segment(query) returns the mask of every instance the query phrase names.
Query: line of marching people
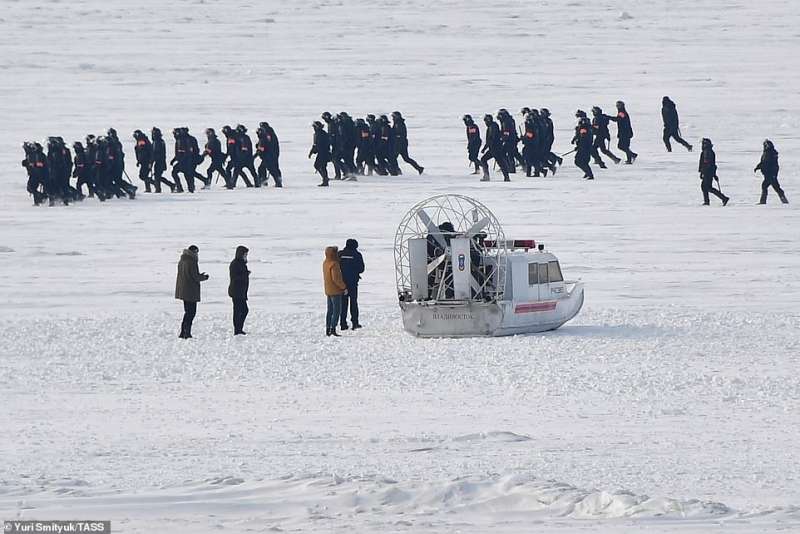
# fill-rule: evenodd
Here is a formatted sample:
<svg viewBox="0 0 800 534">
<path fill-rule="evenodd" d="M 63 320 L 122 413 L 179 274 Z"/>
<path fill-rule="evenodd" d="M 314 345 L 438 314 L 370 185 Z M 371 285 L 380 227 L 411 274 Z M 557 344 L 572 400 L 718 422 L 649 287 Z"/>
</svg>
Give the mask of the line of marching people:
<svg viewBox="0 0 800 534">
<path fill-rule="evenodd" d="M 199 180 L 205 188 L 209 188 L 215 175 L 223 177 L 226 189 L 234 189 L 241 177 L 246 187 L 263 187 L 272 178 L 276 187 L 282 187 L 282 175 L 279 164 L 280 146 L 277 134 L 268 122 L 261 122 L 256 132 L 257 140 L 254 146 L 245 126 L 240 124 L 234 129 L 226 125 L 222 129 L 225 138 L 224 146 L 213 128 L 206 129 L 206 142 L 201 152 L 197 139 L 184 127 L 174 128 L 174 156 L 170 161 L 172 182 L 164 176 L 168 169 L 166 143 L 160 128 L 153 127 L 149 136 L 137 128 L 133 133 L 138 178 L 144 183 L 146 193 L 161 193 L 164 185 L 172 192 L 195 192 L 195 180 Z M 77 141 L 69 148 L 61 137 L 48 137 L 46 153 L 41 143 L 23 142 L 25 157 L 21 163 L 28 173 L 27 191 L 32 195 L 35 206 L 48 201 L 51 206 L 60 201 L 66 204 L 82 200 L 87 196 L 103 201 L 116 197 L 135 198 L 138 187 L 131 182 L 126 170 L 123 146 L 114 128 L 110 128 L 104 136 L 87 135 L 84 143 Z M 207 158 L 210 162 L 203 175 L 197 169 Z"/>
<path fill-rule="evenodd" d="M 328 164 L 333 163 L 334 179 L 355 179 L 359 175 L 389 175 L 396 176 L 402 174 L 398 162 L 400 157 L 421 175 L 424 169 L 408 153 L 408 135 L 404 117 L 398 110 L 391 113 L 392 123 L 386 115 L 369 114 L 364 118 L 358 118 L 354 121 L 348 113 L 342 112 L 334 116 L 329 112 L 324 112 L 321 116 L 322 121 L 314 121 L 312 125 L 314 132 L 312 146 L 308 155 L 309 159 L 315 155 L 314 166 L 315 170 L 322 178 L 321 186 L 329 186 Z"/>
<path fill-rule="evenodd" d="M 601 153 L 619 165 L 623 160 L 610 150 L 611 137 L 610 122 L 617 124 L 617 148 L 624 152 L 624 164 L 633 164 L 639 155 L 630 148 L 634 133 L 630 116 L 623 101 L 616 101 L 616 115 L 606 115 L 599 106 L 593 106 L 591 120 L 583 110 L 578 109 L 575 114 L 577 122 L 571 143 L 576 147 L 562 155 L 553 154 L 554 130 L 549 111 L 545 108 L 538 110 L 525 107 L 521 111 L 525 125 L 518 131 L 513 118 L 504 107 L 498 111 L 496 118 L 488 114 L 484 116 L 485 140 L 482 142 L 480 129 L 469 114 L 462 117 L 466 128 L 467 154 L 476 175 L 483 171 L 482 181 L 490 181 L 488 162 L 493 160 L 500 169 L 505 181 L 510 181 L 510 174 L 514 174 L 518 163 L 524 167 L 528 177 L 547 176 L 548 171 L 554 174 L 563 161 L 562 157 L 574 152 L 574 163 L 584 174 L 583 179 L 594 180 L 594 173 L 589 163 L 593 163 L 602 169 L 607 168 Z M 698 169 L 700 174 L 703 205 L 709 205 L 709 195 L 714 195 L 726 206 L 730 198 L 722 193 L 717 174 L 716 158 L 711 140 L 704 137 Z M 769 189 L 773 189 L 782 203 L 788 204 L 788 200 L 778 180 L 778 153 L 771 140 L 763 141 L 762 157 L 753 172 L 762 172 L 761 196 L 758 204 L 766 204 Z M 676 104 L 667 96 L 662 97 L 663 142 L 667 151 L 672 152 L 672 140 L 691 152 L 694 148 L 682 137 Z M 521 153 L 517 148 L 521 141 L 523 148 Z"/>
<path fill-rule="evenodd" d="M 359 317 L 358 288 L 361 277 L 365 270 L 364 260 L 357 241 L 351 238 L 347 240 L 344 248 L 340 251 L 337 246 L 329 246 L 325 248 L 322 268 L 323 274 L 323 286 L 327 301 L 326 316 L 326 336 L 340 337 L 337 331 L 337 326 L 342 330 L 356 330 L 362 328 Z M 201 283 L 211 278 L 199 269 L 199 247 L 190 244 L 181 254 L 177 268 L 175 299 L 182 301 L 184 312 L 178 337 L 182 339 L 192 339 L 192 327 L 197 311 L 197 305 L 201 300 Z M 234 258 L 229 266 L 229 276 L 228 295 L 231 299 L 233 307 L 233 320 L 234 336 L 245 335 L 244 326 L 249 311 L 248 302 L 249 281 L 251 272 L 248 267 L 248 248 L 240 244 L 236 249 Z M 351 323 L 348 324 L 348 310 Z"/>
</svg>

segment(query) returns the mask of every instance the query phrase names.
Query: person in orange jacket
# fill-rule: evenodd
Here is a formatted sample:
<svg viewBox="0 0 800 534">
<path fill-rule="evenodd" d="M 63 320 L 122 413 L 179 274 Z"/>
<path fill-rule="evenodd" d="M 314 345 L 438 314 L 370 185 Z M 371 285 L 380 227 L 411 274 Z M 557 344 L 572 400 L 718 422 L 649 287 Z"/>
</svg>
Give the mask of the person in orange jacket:
<svg viewBox="0 0 800 534">
<path fill-rule="evenodd" d="M 324 288 L 327 299 L 326 326 L 326 335 L 331 336 L 340 337 L 336 330 L 340 317 L 342 301 L 342 297 L 347 291 L 345 283 L 342 276 L 338 251 L 338 246 L 329 246 L 325 248 L 325 259 L 323 263 L 323 270 Z"/>
</svg>

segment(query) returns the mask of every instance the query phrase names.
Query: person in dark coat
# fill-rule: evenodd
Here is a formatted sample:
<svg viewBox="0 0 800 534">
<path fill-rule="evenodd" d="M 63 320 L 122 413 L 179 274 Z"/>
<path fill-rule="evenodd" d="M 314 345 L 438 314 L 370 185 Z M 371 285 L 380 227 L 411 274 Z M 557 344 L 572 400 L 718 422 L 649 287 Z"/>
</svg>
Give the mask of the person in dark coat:
<svg viewBox="0 0 800 534">
<path fill-rule="evenodd" d="M 468 159 L 474 166 L 474 172 L 471 174 L 479 174 L 481 165 L 478 157 L 482 142 L 479 128 L 477 124 L 475 124 L 471 115 L 467 114 L 462 118 L 466 128 Z"/>
<path fill-rule="evenodd" d="M 374 154 L 372 148 L 372 143 L 369 126 L 362 117 L 355 120 L 356 138 L 356 143 L 357 153 L 356 160 L 357 174 L 371 176 L 374 171 Z"/>
<path fill-rule="evenodd" d="M 178 184 L 173 183 L 166 179 L 163 175 L 167 169 L 166 154 L 166 147 L 161 130 L 154 126 L 151 131 L 153 151 L 152 161 L 153 167 L 153 179 L 156 193 L 161 193 L 161 184 L 165 184 L 170 188 L 171 192 L 183 192 L 183 188 Z"/>
<path fill-rule="evenodd" d="M 507 159 L 503 149 L 503 144 L 499 127 L 490 114 L 484 115 L 484 122 L 486 125 L 486 133 L 480 161 L 483 171 L 483 176 L 481 181 L 490 181 L 488 165 L 488 161 L 494 158 L 503 173 L 504 181 L 510 181 L 507 163 Z"/>
<path fill-rule="evenodd" d="M 234 169 L 237 168 L 238 148 L 238 138 L 236 132 L 228 125 L 223 126 L 222 131 L 226 138 L 226 155 L 227 157 L 226 172 L 230 179 L 226 186 L 227 189 L 235 189 L 237 179 L 234 178 Z"/>
<path fill-rule="evenodd" d="M 326 125 L 327 131 L 327 135 L 330 145 L 328 152 L 329 154 L 329 161 L 333 163 L 335 180 L 341 180 L 343 172 L 342 149 L 342 145 L 339 132 L 339 128 L 334 119 L 331 113 L 326 111 L 321 116 Z"/>
<path fill-rule="evenodd" d="M 199 271 L 199 250 L 197 246 L 193 245 L 184 250 L 178 263 L 175 296 L 177 300 L 183 301 L 184 313 L 179 338 L 186 339 L 192 338 L 191 331 L 193 320 L 196 314 L 197 304 L 201 299 L 200 283 L 209 279 L 208 274 Z"/>
<path fill-rule="evenodd" d="M 244 171 L 248 170 L 252 176 L 257 188 L 261 186 L 258 179 L 254 164 L 254 159 L 252 141 L 247 133 L 247 129 L 244 125 L 238 124 L 235 130 L 236 134 L 236 153 L 231 181 L 235 185 L 240 174 L 248 188 L 253 186 Z"/>
<path fill-rule="evenodd" d="M 673 151 L 669 140 L 672 138 L 680 144 L 687 148 L 690 153 L 693 147 L 681 137 L 679 125 L 679 118 L 675 103 L 667 96 L 662 97 L 662 110 L 661 110 L 664 129 L 663 130 L 663 142 L 668 152 Z"/>
<path fill-rule="evenodd" d="M 261 158 L 261 163 L 258 168 L 259 177 L 263 185 L 267 185 L 267 173 L 272 176 L 276 187 L 282 187 L 282 174 L 279 165 L 280 146 L 278 137 L 273 128 L 266 122 L 261 122 L 257 131 L 258 140 L 257 147 L 257 156 Z"/>
<path fill-rule="evenodd" d="M 420 166 L 414 159 L 409 156 L 408 149 L 408 141 L 406 124 L 404 119 L 399 111 L 394 111 L 392 114 L 393 125 L 392 129 L 395 137 L 395 141 L 394 146 L 396 154 L 401 157 L 404 161 L 412 166 L 420 175 L 423 173 L 424 167 Z"/>
<path fill-rule="evenodd" d="M 617 116 L 608 118 L 617 123 L 618 137 L 618 148 L 627 154 L 625 164 L 632 164 L 639 155 L 630 149 L 631 140 L 634 136 L 629 115 L 626 109 L 623 101 L 616 101 Z"/>
<path fill-rule="evenodd" d="M 341 330 L 348 330 L 347 316 L 349 303 L 349 309 L 353 330 L 361 328 L 362 326 L 359 321 L 358 290 L 359 281 L 365 268 L 362 254 L 358 250 L 358 242 L 354 239 L 347 239 L 345 248 L 339 252 L 340 267 L 347 290 L 342 299 L 340 319 L 340 326 Z"/>
<path fill-rule="evenodd" d="M 783 204 L 788 204 L 788 200 L 778 181 L 779 164 L 778 161 L 778 153 L 771 141 L 767 139 L 763 144 L 763 152 L 759 164 L 754 168 L 754 172 L 761 171 L 764 178 L 761 187 L 761 196 L 758 204 L 766 204 L 768 190 L 771 186 L 778 195 Z"/>
<path fill-rule="evenodd" d="M 76 187 L 79 193 L 83 196 L 83 185 L 87 185 L 88 195 L 93 196 L 94 187 L 90 178 L 90 167 L 85 149 L 81 142 L 78 141 L 73 143 L 74 155 L 75 153 L 74 162 L 73 177 L 77 178 Z"/>
<path fill-rule="evenodd" d="M 151 187 L 150 171 L 153 157 L 153 149 L 152 144 L 145 134 L 140 130 L 136 130 L 132 133 L 136 143 L 135 148 L 136 164 L 139 169 L 139 179 L 145 183 L 145 191 L 148 193 L 152 192 Z"/>
<path fill-rule="evenodd" d="M 717 178 L 717 167 L 712 143 L 710 139 L 704 138 L 702 141 L 702 151 L 700 157 L 698 170 L 699 170 L 701 181 L 701 189 L 703 196 L 703 205 L 709 205 L 709 193 L 718 197 L 722 202 L 723 206 L 727 205 L 730 198 L 721 193 L 721 191 L 713 186 L 714 179 Z"/>
<path fill-rule="evenodd" d="M 593 119 L 592 117 L 592 131 L 593 135 L 592 156 L 596 164 L 602 168 L 607 168 L 599 154 L 601 152 L 612 159 L 616 165 L 622 160 L 611 152 L 606 144 L 610 139 L 610 133 L 608 125 L 611 119 L 608 115 L 604 114 L 600 107 L 596 106 L 592 108 Z"/>
<path fill-rule="evenodd" d="M 370 136 L 371 146 L 374 168 L 378 175 L 384 176 L 388 174 L 388 171 L 383 163 L 378 156 L 378 150 L 381 134 L 381 125 L 374 114 L 369 114 L 365 117 L 370 130 Z"/>
<path fill-rule="evenodd" d="M 247 304 L 250 272 L 247 267 L 247 262 L 248 248 L 240 245 L 236 250 L 234 259 L 229 265 L 230 281 L 228 290 L 228 294 L 233 303 L 233 315 L 234 335 L 246 335 L 243 329 L 244 323 L 249 311 Z"/>
<path fill-rule="evenodd" d="M 226 153 L 222 151 L 222 145 L 213 128 L 207 128 L 205 132 L 207 137 L 202 158 L 209 157 L 211 161 L 209 166 L 206 171 L 207 183 L 211 183 L 214 171 L 224 178 L 226 186 L 230 183 L 230 176 L 224 166 L 225 161 L 228 157 Z"/>
<path fill-rule="evenodd" d="M 331 157 L 330 149 L 331 149 L 329 134 L 324 129 L 323 124 L 319 121 L 315 121 L 312 125 L 314 129 L 313 143 L 308 155 L 309 160 L 312 155 L 316 154 L 314 165 L 315 170 L 321 175 L 322 183 L 318 185 L 326 188 L 329 184 L 329 178 L 327 170 L 327 165 Z"/>
<path fill-rule="evenodd" d="M 380 115 L 377 120 L 379 127 L 379 135 L 376 147 L 376 155 L 379 166 L 385 169 L 389 175 L 396 176 L 401 174 L 397 160 L 398 155 L 394 130 L 386 115 Z"/>
<path fill-rule="evenodd" d="M 552 152 L 552 147 L 554 143 L 554 126 L 549 109 L 541 107 L 540 112 L 544 129 L 543 152 L 545 161 L 553 174 L 555 174 L 558 165 L 559 166 L 563 163 L 563 159 L 559 156 Z"/>
<path fill-rule="evenodd" d="M 583 178 L 590 180 L 594 179 L 593 173 L 589 164 L 590 162 L 592 146 L 592 137 L 591 124 L 585 113 L 581 112 L 575 115 L 579 117 L 579 121 L 575 129 L 575 134 L 573 138 L 572 143 L 576 145 L 576 150 L 574 160 L 575 165 L 584 172 Z"/>
</svg>

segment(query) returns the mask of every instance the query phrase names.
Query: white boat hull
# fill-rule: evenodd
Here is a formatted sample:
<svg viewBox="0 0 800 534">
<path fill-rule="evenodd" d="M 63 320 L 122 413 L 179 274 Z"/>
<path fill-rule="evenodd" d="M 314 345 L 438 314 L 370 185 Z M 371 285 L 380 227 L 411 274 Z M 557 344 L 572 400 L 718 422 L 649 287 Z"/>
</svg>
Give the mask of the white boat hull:
<svg viewBox="0 0 800 534">
<path fill-rule="evenodd" d="M 402 317 L 405 330 L 418 337 L 428 338 L 443 337 L 461 337 L 502 336 L 534 333 L 555 330 L 576 316 L 584 303 L 584 289 L 580 282 L 568 283 L 568 290 L 563 297 L 547 301 L 531 302 L 519 302 L 507 301 L 495 302 L 451 301 L 401 302 Z"/>
</svg>

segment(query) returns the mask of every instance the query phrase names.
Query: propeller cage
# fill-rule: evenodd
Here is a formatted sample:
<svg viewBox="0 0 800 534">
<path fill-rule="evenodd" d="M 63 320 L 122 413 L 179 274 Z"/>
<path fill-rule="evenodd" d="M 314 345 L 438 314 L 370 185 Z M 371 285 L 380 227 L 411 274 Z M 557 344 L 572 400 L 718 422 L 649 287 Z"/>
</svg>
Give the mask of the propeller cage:
<svg viewBox="0 0 800 534">
<path fill-rule="evenodd" d="M 397 229 L 394 249 L 398 298 L 404 302 L 447 301 L 503 301 L 506 282 L 507 247 L 503 229 L 496 218 L 487 207 L 475 199 L 460 195 L 438 195 L 418 203 L 407 212 Z"/>
</svg>

